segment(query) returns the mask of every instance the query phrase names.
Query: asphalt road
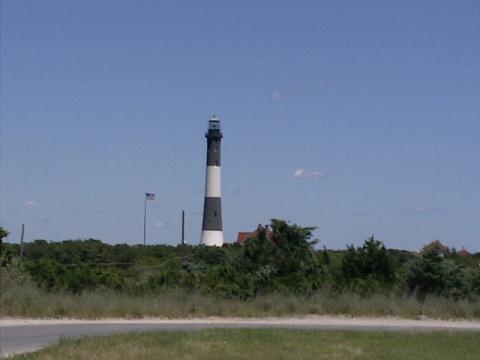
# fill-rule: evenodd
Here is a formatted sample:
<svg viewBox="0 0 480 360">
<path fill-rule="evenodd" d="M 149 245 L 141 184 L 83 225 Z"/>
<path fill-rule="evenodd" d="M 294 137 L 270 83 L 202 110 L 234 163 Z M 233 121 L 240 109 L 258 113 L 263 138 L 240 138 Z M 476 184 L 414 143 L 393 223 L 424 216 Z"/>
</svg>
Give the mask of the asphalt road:
<svg viewBox="0 0 480 360">
<path fill-rule="evenodd" d="M 56 342 L 61 338 L 75 338 L 87 335 L 107 335 L 118 333 L 159 330 L 164 331 L 187 330 L 196 330 L 212 328 L 276 328 L 309 329 L 327 330 L 382 331 L 480 331 L 480 322 L 417 321 L 413 320 L 375 319 L 353 319 L 318 318 L 316 319 L 266 319 L 244 320 L 240 319 L 188 320 L 137 320 L 89 321 L 24 320 L 0 321 L 0 357 L 6 357 L 13 354 L 33 351 L 45 346 Z"/>
</svg>

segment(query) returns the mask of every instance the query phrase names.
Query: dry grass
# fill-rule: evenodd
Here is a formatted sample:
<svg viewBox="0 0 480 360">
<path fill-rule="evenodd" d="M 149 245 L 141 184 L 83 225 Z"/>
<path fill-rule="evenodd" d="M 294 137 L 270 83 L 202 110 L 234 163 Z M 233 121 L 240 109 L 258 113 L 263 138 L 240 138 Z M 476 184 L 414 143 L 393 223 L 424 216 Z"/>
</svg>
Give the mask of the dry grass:
<svg viewBox="0 0 480 360">
<path fill-rule="evenodd" d="M 431 297 L 422 302 L 412 297 L 401 297 L 382 295 L 363 297 L 353 293 L 335 294 L 327 292 L 320 292 L 310 297 L 298 297 L 282 295 L 270 295 L 245 301 L 221 299 L 178 291 L 173 291 L 152 296 L 135 296 L 124 293 L 106 292 L 85 292 L 80 295 L 58 292 L 46 292 L 40 290 L 30 283 L 7 282 L 3 282 L 0 299 L 1 316 L 47 318 L 69 317 L 91 319 L 110 317 L 135 318 L 150 317 L 178 318 L 216 316 L 250 317 L 303 315 L 312 314 L 338 314 L 358 316 L 397 316 L 409 318 L 417 318 L 421 316 L 446 319 L 456 318 L 465 319 L 480 319 L 480 301 L 455 301 L 451 299 Z"/>
<path fill-rule="evenodd" d="M 189 359 L 193 360 L 212 359 L 339 359 L 439 359 L 477 359 L 480 352 L 480 333 L 441 332 L 429 333 L 341 332 L 333 331 L 327 332 L 306 330 L 250 329 L 214 329 L 210 330 L 183 332 L 158 332 L 125 334 L 106 337 L 87 337 L 76 340 L 65 340 L 56 345 L 44 349 L 36 353 L 13 357 L 14 360 L 23 359 L 39 360 L 62 359 L 174 359 Z"/>
</svg>

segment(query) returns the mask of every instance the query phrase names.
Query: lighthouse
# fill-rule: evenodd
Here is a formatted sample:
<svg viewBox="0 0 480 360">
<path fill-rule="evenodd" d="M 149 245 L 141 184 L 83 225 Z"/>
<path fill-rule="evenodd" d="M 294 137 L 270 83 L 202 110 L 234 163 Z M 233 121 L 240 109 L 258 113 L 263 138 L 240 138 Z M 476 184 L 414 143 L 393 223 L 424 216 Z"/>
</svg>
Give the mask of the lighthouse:
<svg viewBox="0 0 480 360">
<path fill-rule="evenodd" d="M 206 163 L 207 167 L 206 174 L 205 193 L 203 217 L 201 240 L 201 244 L 208 246 L 222 246 L 224 242 L 222 224 L 221 199 L 221 176 L 220 153 L 222 134 L 220 128 L 220 120 L 214 115 L 209 119 L 208 130 L 205 136 L 207 139 L 207 159 Z"/>
</svg>

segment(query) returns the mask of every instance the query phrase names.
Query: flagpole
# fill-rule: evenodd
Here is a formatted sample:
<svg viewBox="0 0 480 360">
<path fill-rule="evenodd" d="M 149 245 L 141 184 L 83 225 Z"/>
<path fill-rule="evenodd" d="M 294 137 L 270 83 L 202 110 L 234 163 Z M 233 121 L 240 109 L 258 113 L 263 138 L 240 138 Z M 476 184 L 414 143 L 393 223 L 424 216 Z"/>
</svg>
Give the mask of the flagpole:
<svg viewBox="0 0 480 360">
<path fill-rule="evenodd" d="M 146 244 L 146 221 L 147 203 L 147 196 L 145 193 L 145 198 L 144 203 L 145 201 L 144 208 L 144 228 L 143 241 L 144 247 Z"/>
</svg>

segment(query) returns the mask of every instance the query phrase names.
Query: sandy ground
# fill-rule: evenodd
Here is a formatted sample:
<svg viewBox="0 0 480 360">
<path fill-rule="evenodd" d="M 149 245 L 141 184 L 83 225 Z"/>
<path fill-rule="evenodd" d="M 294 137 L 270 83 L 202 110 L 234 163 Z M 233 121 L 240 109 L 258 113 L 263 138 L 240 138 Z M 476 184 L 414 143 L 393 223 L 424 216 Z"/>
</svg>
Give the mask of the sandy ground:
<svg viewBox="0 0 480 360">
<path fill-rule="evenodd" d="M 473 321 L 467 320 L 445 320 L 421 318 L 416 320 L 391 317 L 357 317 L 335 316 L 326 316 L 312 315 L 314 316 L 296 317 L 276 317 L 256 318 L 214 317 L 202 318 L 180 319 L 149 318 L 137 319 L 108 318 L 93 320 L 71 319 L 66 318 L 58 319 L 36 319 L 14 318 L 0 318 L 0 327 L 39 325 L 82 324 L 127 324 L 131 323 L 140 324 L 216 324 L 231 324 L 274 325 L 317 325 L 370 327 L 386 326 L 384 327 L 427 328 L 476 329 L 480 330 L 480 320 Z"/>
</svg>

